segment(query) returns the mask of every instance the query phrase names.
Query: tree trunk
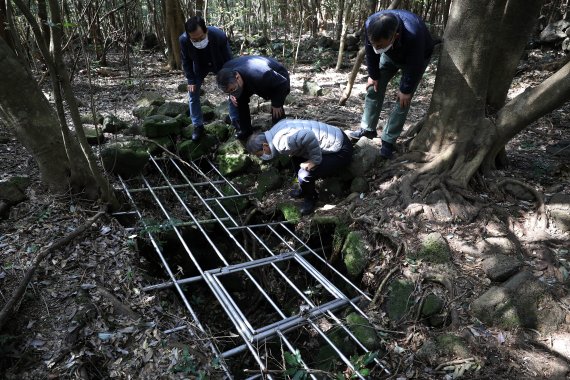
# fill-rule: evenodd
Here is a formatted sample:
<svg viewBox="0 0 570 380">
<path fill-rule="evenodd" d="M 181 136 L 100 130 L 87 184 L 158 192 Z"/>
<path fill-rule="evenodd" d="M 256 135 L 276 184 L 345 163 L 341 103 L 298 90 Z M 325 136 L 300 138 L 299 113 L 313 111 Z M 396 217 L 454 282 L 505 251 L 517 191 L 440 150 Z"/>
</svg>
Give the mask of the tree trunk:
<svg viewBox="0 0 570 380">
<path fill-rule="evenodd" d="M 0 0 L 0 39 L 4 40 L 12 50 L 14 50 L 14 46 L 12 42 L 12 37 L 10 29 L 6 30 L 6 25 L 10 24 L 9 12 L 8 8 L 9 4 L 6 4 L 6 0 Z"/>
<path fill-rule="evenodd" d="M 82 187 L 86 184 L 71 184 L 71 170 L 61 136 L 59 124 L 49 103 L 33 79 L 22 66 L 4 40 L 0 38 L 0 76 L 3 82 L 0 88 L 0 112 L 7 125 L 13 127 L 16 137 L 32 155 L 38 164 L 42 181 L 52 191 L 58 193 L 65 193 L 72 187 Z M 13 91 L 16 87 L 19 91 Z"/>
<path fill-rule="evenodd" d="M 541 1 L 503 1 L 466 2 L 453 2 L 450 18 L 444 36 L 445 43 L 441 54 L 435 86 L 426 124 L 412 143 L 411 149 L 422 151 L 433 159 L 422 169 L 421 173 L 442 175 L 454 184 L 466 187 L 474 174 L 480 169 L 493 169 L 496 157 L 516 131 L 520 131 L 530 122 L 550 111 L 570 96 L 567 78 L 549 91 L 545 90 L 537 96 L 544 100 L 535 113 L 525 112 L 528 116 L 522 117 L 512 113 L 524 99 L 524 94 L 514 99 L 509 106 L 500 110 L 497 124 L 489 116 L 489 106 L 503 106 L 515 69 L 522 54 L 526 40 L 532 28 L 532 21 L 538 17 Z M 547 100 L 545 93 L 549 94 L 553 99 Z M 565 74 L 564 67 L 559 75 Z"/>
<path fill-rule="evenodd" d="M 342 30 L 341 35 L 338 55 L 335 70 L 338 71 L 341 69 L 346 42 L 346 36 L 351 15 L 351 9 L 353 5 L 353 0 L 345 0 L 345 8 L 343 12 L 344 18 L 342 25 Z"/>
<path fill-rule="evenodd" d="M 179 36 L 184 32 L 184 21 L 180 5 L 178 0 L 165 0 L 166 23 L 167 37 L 169 49 L 169 64 L 171 69 L 181 69 L 180 47 L 178 40 Z"/>
</svg>

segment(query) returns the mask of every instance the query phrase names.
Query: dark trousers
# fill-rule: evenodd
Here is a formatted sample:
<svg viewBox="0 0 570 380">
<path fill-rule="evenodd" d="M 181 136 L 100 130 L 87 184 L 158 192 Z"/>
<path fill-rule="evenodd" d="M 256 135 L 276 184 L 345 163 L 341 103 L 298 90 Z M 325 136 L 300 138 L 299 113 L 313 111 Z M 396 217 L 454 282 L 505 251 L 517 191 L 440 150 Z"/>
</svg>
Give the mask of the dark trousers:
<svg viewBox="0 0 570 380">
<path fill-rule="evenodd" d="M 344 134 L 344 139 L 341 148 L 338 152 L 323 154 L 321 163 L 309 171 L 300 168 L 300 164 L 307 161 L 307 158 L 293 156 L 292 161 L 297 171 L 297 175 L 301 190 L 304 198 L 316 198 L 315 181 L 320 178 L 332 177 L 339 174 L 341 169 L 349 165 L 351 161 L 353 152 L 353 147 L 348 137 Z"/>
</svg>

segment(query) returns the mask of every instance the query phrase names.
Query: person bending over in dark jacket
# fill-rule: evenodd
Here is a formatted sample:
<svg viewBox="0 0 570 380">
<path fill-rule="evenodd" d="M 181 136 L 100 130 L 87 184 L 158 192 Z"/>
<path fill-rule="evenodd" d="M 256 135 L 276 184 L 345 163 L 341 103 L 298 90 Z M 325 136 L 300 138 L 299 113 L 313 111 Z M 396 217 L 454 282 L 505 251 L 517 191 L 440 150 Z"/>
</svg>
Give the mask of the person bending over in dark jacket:
<svg viewBox="0 0 570 380">
<path fill-rule="evenodd" d="M 412 97 L 419 83 L 428 64 L 433 51 L 434 43 L 430 34 L 424 22 L 419 16 L 404 10 L 385 10 L 376 13 L 369 17 L 365 24 L 365 47 L 368 73 L 369 75 L 364 112 L 362 117 L 360 130 L 350 133 L 350 137 L 357 139 L 363 136 L 370 138 L 377 137 L 376 129 L 384 99 L 386 88 L 388 83 L 398 70 L 402 70 L 398 94 L 398 99 L 390 114 L 387 122 L 383 129 L 382 138 L 381 156 L 385 158 L 391 158 L 394 144 L 401 133 L 408 113 Z"/>
<path fill-rule="evenodd" d="M 188 85 L 190 114 L 194 128 L 192 136 L 193 141 L 198 141 L 204 131 L 203 118 L 200 101 L 200 88 L 204 80 L 208 73 L 218 73 L 224 64 L 232 58 L 232 54 L 226 34 L 218 28 L 211 26 L 207 27 L 203 18 L 199 16 L 193 16 L 186 21 L 185 26 L 185 31 L 179 38 L 182 64 Z M 238 118 L 238 112 L 236 107 L 229 101 L 229 109 L 230 119 L 234 120 Z"/>
<path fill-rule="evenodd" d="M 236 129 L 236 138 L 244 140 L 252 133 L 249 103 L 251 97 L 254 93 L 266 100 L 271 100 L 272 112 L 272 125 L 284 118 L 285 114 L 283 106 L 286 98 L 290 91 L 290 82 L 288 70 L 281 64 L 272 58 L 258 56 L 243 56 L 227 61 L 217 75 L 218 87 L 225 93 L 229 95 L 230 101 L 238 108 L 239 120 L 233 125 Z"/>
<path fill-rule="evenodd" d="M 268 160 L 280 154 L 290 155 L 297 171 L 297 176 L 300 187 L 291 191 L 291 196 L 305 199 L 300 210 L 302 215 L 307 215 L 314 211 L 318 198 L 318 194 L 315 188 L 315 179 L 338 175 L 341 169 L 349 165 L 352 158 L 353 148 L 349 138 L 341 129 L 315 120 L 283 119 L 277 123 L 268 131 L 251 135 L 247 141 L 246 146 L 248 152 L 257 156 L 264 160 Z"/>
</svg>

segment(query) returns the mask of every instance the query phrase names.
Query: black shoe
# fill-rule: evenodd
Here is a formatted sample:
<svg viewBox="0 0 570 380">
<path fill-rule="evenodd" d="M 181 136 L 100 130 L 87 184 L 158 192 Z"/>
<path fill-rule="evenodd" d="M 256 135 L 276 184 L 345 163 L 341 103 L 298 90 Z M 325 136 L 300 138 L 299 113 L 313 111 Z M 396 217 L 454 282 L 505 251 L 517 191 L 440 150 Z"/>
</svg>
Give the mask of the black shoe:
<svg viewBox="0 0 570 380">
<path fill-rule="evenodd" d="M 203 125 L 199 125 L 194 127 L 191 138 L 192 141 L 195 142 L 199 141 L 204 132 L 204 127 Z"/>
<path fill-rule="evenodd" d="M 246 130 L 242 129 L 238 129 L 240 130 L 236 130 L 235 137 L 239 140 L 246 140 L 252 133 L 253 132 L 249 129 Z"/>
<path fill-rule="evenodd" d="M 362 137 L 366 137 L 370 139 L 376 138 L 377 134 L 376 130 L 372 131 L 361 128 L 360 130 L 351 132 L 349 133 L 349 137 L 353 139 L 359 139 Z"/>
<path fill-rule="evenodd" d="M 383 158 L 388 159 L 392 158 L 393 154 L 393 144 L 382 140 L 382 143 L 380 152 L 380 156 Z"/>
<path fill-rule="evenodd" d="M 311 197 L 309 198 L 305 198 L 301 207 L 300 210 L 301 215 L 305 216 L 311 214 L 314 210 L 316 206 L 317 201 L 317 197 Z"/>
<path fill-rule="evenodd" d="M 295 188 L 290 191 L 290 196 L 293 198 L 302 198 L 303 196 L 303 192 L 301 188 Z"/>
</svg>

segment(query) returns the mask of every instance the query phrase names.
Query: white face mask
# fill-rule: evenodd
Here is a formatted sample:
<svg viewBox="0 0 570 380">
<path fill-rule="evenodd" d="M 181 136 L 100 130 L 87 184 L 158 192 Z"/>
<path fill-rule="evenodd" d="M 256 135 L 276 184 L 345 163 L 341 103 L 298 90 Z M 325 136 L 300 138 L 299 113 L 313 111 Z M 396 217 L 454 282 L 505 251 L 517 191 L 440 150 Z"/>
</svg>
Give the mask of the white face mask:
<svg viewBox="0 0 570 380">
<path fill-rule="evenodd" d="M 207 47 L 209 41 L 207 35 L 204 39 L 198 42 L 191 41 L 194 47 L 195 47 L 198 49 L 203 49 Z"/>
<path fill-rule="evenodd" d="M 392 44 L 391 44 L 387 46 L 388 47 L 377 49 L 377 48 L 373 46 L 373 49 L 376 54 L 381 54 L 387 52 L 392 46 Z"/>
<path fill-rule="evenodd" d="M 267 161 L 273 158 L 273 154 L 264 154 L 259 157 L 262 160 Z"/>
</svg>

